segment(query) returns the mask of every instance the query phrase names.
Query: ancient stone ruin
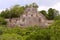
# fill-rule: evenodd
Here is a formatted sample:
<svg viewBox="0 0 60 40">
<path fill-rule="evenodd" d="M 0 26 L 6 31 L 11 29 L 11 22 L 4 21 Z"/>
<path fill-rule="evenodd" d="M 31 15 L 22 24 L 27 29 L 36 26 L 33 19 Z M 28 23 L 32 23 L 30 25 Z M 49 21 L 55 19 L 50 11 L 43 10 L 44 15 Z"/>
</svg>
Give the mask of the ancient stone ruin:
<svg viewBox="0 0 60 40">
<path fill-rule="evenodd" d="M 32 26 L 36 25 L 45 27 L 46 26 L 50 25 L 50 24 L 52 21 L 47 20 L 45 16 L 37 11 L 37 8 L 31 7 L 30 7 L 26 8 L 26 9 L 22 15 L 18 18 L 6 19 L 7 23 L 8 21 L 7 25 L 11 27 L 15 26 L 24 27 Z"/>
</svg>

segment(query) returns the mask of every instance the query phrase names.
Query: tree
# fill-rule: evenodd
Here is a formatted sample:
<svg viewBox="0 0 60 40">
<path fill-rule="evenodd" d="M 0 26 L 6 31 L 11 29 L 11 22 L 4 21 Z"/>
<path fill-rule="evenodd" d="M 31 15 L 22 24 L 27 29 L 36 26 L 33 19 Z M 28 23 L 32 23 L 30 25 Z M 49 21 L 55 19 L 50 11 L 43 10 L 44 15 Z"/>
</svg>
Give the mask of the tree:
<svg viewBox="0 0 60 40">
<path fill-rule="evenodd" d="M 23 14 L 25 8 L 23 7 L 25 6 L 14 5 L 10 10 L 10 12 L 11 18 L 16 17 L 20 17 L 21 14 Z"/>
<path fill-rule="evenodd" d="M 36 3 L 32 3 L 31 5 L 36 8 L 38 8 L 38 5 Z"/>
<path fill-rule="evenodd" d="M 59 16 L 59 11 L 55 9 L 53 9 L 55 17 L 58 16 Z"/>
<path fill-rule="evenodd" d="M 7 8 L 6 10 L 1 12 L 1 17 L 8 18 L 9 18 L 10 14 L 9 16 L 9 10 Z"/>
<path fill-rule="evenodd" d="M 36 3 L 32 3 L 32 4 L 26 6 L 31 7 L 38 8 L 38 5 Z"/>
<path fill-rule="evenodd" d="M 48 19 L 52 20 L 53 18 L 54 20 L 54 12 L 52 8 L 51 7 L 48 11 Z"/>
<path fill-rule="evenodd" d="M 49 20 L 53 20 L 59 13 L 56 9 L 49 8 L 48 11 L 48 18 Z"/>
<path fill-rule="evenodd" d="M 10 9 L 6 9 L 6 10 L 1 12 L 1 17 L 8 18 L 13 18 L 20 17 L 23 13 L 25 9 L 25 7 L 23 6 L 15 5 L 11 8 Z M 7 15 L 7 16 L 6 17 L 6 15 Z"/>
<path fill-rule="evenodd" d="M 45 10 L 41 10 L 40 13 L 42 13 L 47 19 L 48 15 L 47 12 Z"/>
</svg>

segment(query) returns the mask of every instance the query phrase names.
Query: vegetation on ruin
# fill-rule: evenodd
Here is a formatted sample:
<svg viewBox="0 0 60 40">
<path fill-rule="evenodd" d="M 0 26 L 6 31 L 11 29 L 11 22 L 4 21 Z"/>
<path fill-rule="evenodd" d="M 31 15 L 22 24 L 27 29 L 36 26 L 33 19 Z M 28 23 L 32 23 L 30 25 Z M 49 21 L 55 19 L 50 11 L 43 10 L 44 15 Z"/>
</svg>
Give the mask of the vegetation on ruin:
<svg viewBox="0 0 60 40">
<path fill-rule="evenodd" d="M 1 12 L 0 17 L 0 40 L 60 40 L 60 18 L 59 11 L 55 9 L 51 8 L 48 9 L 48 12 L 45 10 L 38 11 L 41 13 L 46 16 L 47 19 L 50 20 L 54 20 L 54 21 L 51 25 L 46 28 L 39 28 L 41 27 L 34 25 L 36 26 L 30 26 L 26 28 L 18 27 L 19 26 L 14 27 L 10 28 L 12 27 L 6 27 L 7 21 L 6 23 L 5 18 L 12 18 L 21 17 L 18 15 L 22 15 L 26 7 L 24 6 L 14 5 L 16 6 L 11 7 L 13 8 L 7 9 L 6 10 Z M 37 7 L 37 6 L 36 5 L 36 7 Z"/>
</svg>

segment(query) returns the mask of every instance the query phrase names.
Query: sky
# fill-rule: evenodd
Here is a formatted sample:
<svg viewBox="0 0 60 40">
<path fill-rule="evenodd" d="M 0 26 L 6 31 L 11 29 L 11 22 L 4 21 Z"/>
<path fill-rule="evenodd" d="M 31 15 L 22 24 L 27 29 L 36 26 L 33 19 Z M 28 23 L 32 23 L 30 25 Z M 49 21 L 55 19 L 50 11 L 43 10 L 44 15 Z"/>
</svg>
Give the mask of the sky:
<svg viewBox="0 0 60 40">
<path fill-rule="evenodd" d="M 24 6 L 24 5 L 33 3 L 33 2 L 37 3 L 39 7 L 38 10 L 48 10 L 50 8 L 54 8 L 60 11 L 60 0 L 0 0 L 0 11 L 5 10 L 7 8 L 9 8 L 14 5 L 17 4 Z"/>
</svg>

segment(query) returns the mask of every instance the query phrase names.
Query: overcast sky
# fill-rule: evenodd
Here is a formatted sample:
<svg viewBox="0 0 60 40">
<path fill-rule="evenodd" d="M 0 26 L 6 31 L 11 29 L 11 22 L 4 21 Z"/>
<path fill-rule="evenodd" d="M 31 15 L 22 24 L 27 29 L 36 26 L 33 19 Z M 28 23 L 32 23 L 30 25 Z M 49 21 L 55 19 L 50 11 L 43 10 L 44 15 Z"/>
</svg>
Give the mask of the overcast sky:
<svg viewBox="0 0 60 40">
<path fill-rule="evenodd" d="M 38 10 L 47 10 L 49 8 L 54 8 L 58 10 L 60 10 L 60 0 L 0 0 L 0 11 L 4 9 L 9 8 L 14 5 L 17 4 L 24 5 L 29 4 L 34 2 L 38 4 L 39 6 Z"/>
</svg>

